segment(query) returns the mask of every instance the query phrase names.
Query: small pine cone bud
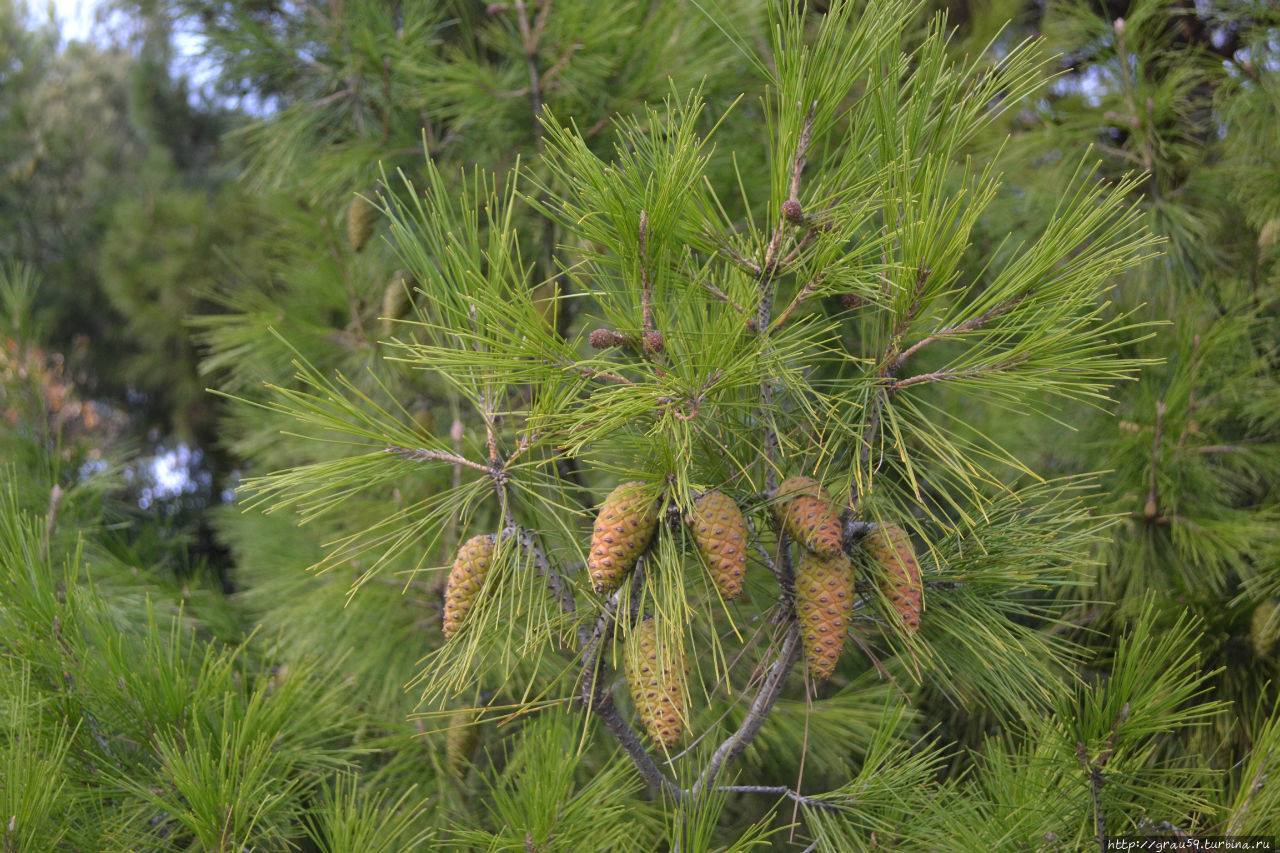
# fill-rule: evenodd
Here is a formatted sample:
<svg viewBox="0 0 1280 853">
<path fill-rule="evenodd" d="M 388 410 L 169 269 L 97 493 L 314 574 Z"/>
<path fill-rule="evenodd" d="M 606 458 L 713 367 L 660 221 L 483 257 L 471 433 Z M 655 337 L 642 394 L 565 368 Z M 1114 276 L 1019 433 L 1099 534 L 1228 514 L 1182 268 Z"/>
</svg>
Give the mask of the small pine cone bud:
<svg viewBox="0 0 1280 853">
<path fill-rule="evenodd" d="M 479 740 L 480 728 L 478 722 L 480 712 L 475 709 L 467 709 L 454 712 L 449 718 L 449 727 L 446 733 L 445 756 L 445 768 L 451 777 L 460 782 L 464 780 L 473 762 L 473 757 Z"/>
<path fill-rule="evenodd" d="M 348 238 L 353 250 L 358 252 L 363 248 L 373 231 L 379 214 L 377 208 L 369 200 L 362 196 L 355 196 L 349 204 L 347 212 L 347 230 Z"/>
<path fill-rule="evenodd" d="M 446 585 L 443 624 L 443 631 L 446 639 L 451 639 L 460 628 L 467 614 L 476 601 L 490 567 L 497 537 L 490 535 L 478 535 L 464 542 L 458 552 Z"/>
<path fill-rule="evenodd" d="M 1256 654 L 1260 657 L 1266 657 L 1270 655 L 1280 637 L 1280 618 L 1277 614 L 1278 607 L 1274 601 L 1264 600 L 1254 610 L 1251 621 L 1250 639 Z"/>
<path fill-rule="evenodd" d="M 781 205 L 781 213 L 786 220 L 794 224 L 801 224 L 804 220 L 804 215 L 803 208 L 797 199 L 789 199 Z"/>
<path fill-rule="evenodd" d="M 858 294 L 850 293 L 845 293 L 840 296 L 841 303 L 847 309 L 853 310 L 867 304 L 866 300 Z"/>
<path fill-rule="evenodd" d="M 759 328 L 758 319 L 753 316 L 746 319 L 745 325 L 748 330 L 752 332 L 757 332 Z"/>
<path fill-rule="evenodd" d="M 829 497 L 820 484 L 808 477 L 796 476 L 785 479 L 778 487 L 777 494 L 778 502 L 774 504 L 774 511 L 786 531 L 807 549 L 823 557 L 834 557 L 842 552 L 843 545 L 841 524 Z"/>
<path fill-rule="evenodd" d="M 390 334 L 394 329 L 394 321 L 402 319 L 407 315 L 413 304 L 410 288 L 410 279 L 405 271 L 397 271 L 392 277 L 384 292 L 382 301 L 381 314 L 382 327 L 385 334 Z"/>
<path fill-rule="evenodd" d="M 828 560 L 805 550 L 795 570 L 796 608 L 807 667 L 817 681 L 823 681 L 830 677 L 839 658 L 852 612 L 854 593 L 854 576 L 848 557 L 842 553 Z"/>
<path fill-rule="evenodd" d="M 1159 509 L 1157 501 L 1153 498 L 1149 498 L 1145 503 L 1144 508 L 1144 517 L 1148 520 L 1153 520 L 1159 515 Z"/>
<path fill-rule="evenodd" d="M 624 651 L 624 671 L 637 713 L 647 733 L 654 742 L 670 750 L 678 744 L 682 730 L 685 701 L 681 681 L 686 668 L 685 662 L 678 659 L 674 649 L 664 649 L 666 657 L 659 662 L 656 624 L 652 617 L 647 617 L 634 627 L 627 641 L 627 647 Z"/>
<path fill-rule="evenodd" d="M 627 339 L 624 335 L 609 329 L 599 328 L 594 330 L 589 334 L 588 339 L 590 346 L 596 349 L 604 349 L 619 346 L 625 343 Z"/>
<path fill-rule="evenodd" d="M 664 337 L 662 333 L 658 331 L 651 330 L 644 333 L 642 340 L 642 345 L 644 350 L 647 354 L 652 355 L 662 352 L 664 345 Z"/>
<path fill-rule="evenodd" d="M 745 518 L 736 503 L 721 492 L 709 491 L 698 499 L 688 520 L 695 544 L 721 596 L 729 602 L 735 599 L 742 593 L 746 564 L 746 549 L 748 534 Z"/>
<path fill-rule="evenodd" d="M 894 524 L 881 524 L 862 540 L 864 549 L 881 570 L 880 587 L 899 616 L 907 633 L 914 634 L 919 630 L 923 600 L 923 586 L 920 567 L 910 538 L 906 531 Z"/>
<path fill-rule="evenodd" d="M 658 517 L 656 500 L 644 493 L 643 483 L 636 481 L 621 484 L 608 495 L 595 522 L 588 561 L 588 568 L 594 589 L 599 594 L 607 594 L 615 590 L 634 566 L 655 532 Z"/>
</svg>

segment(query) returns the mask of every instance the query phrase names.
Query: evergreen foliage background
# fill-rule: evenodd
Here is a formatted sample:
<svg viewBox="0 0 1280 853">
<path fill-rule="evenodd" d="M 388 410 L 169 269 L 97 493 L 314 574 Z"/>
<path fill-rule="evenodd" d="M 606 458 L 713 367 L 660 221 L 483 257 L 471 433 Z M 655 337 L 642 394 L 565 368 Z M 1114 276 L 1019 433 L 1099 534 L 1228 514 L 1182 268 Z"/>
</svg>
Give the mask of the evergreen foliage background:
<svg viewBox="0 0 1280 853">
<path fill-rule="evenodd" d="M 1280 835 L 1276 685 L 1280 613 L 1280 326 L 1280 12 L 1261 0 L 959 3 L 595 2 L 153 2 L 124 4 L 103 43 L 63 45 L 13 0 L 0 0 L 0 334 L 0 850 L 1083 850 L 1115 834 Z M 778 481 L 801 472 L 820 479 L 845 511 L 859 601 L 836 673 L 822 685 L 808 674 L 793 621 L 794 548 L 772 518 Z M 593 593 L 585 570 L 593 518 L 612 487 L 636 479 L 665 503 L 661 532 L 614 596 Z M 660 659 L 687 660 L 685 739 L 669 754 L 645 738 L 623 676 L 633 622 L 654 615 Z M 754 527 L 745 596 L 722 602 L 680 520 L 711 487 L 733 496 Z M 920 634 L 902 632 L 858 535 L 888 522 L 910 531 L 926 580 Z M 452 641 L 441 635 L 442 590 L 459 543 L 481 533 L 500 535 L 482 597 Z M 205 462 L 180 494 L 163 498 L 145 458 L 182 440 Z M 215 75 L 202 91 L 180 71 L 176 33 L 198 34 Z M 587 340 L 602 328 L 624 342 L 598 350 Z"/>
</svg>

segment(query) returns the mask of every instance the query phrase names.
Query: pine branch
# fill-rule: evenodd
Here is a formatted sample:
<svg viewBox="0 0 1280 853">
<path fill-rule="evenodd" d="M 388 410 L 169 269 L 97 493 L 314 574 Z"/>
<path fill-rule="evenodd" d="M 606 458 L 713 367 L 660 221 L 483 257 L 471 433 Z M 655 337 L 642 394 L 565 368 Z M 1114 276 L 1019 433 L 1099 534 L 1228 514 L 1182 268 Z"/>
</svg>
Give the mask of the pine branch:
<svg viewBox="0 0 1280 853">
<path fill-rule="evenodd" d="M 642 315 L 642 330 L 647 333 L 655 331 L 653 304 L 653 291 L 649 273 L 649 260 L 647 251 L 649 226 L 647 213 L 641 209 L 639 216 L 638 238 L 639 242 Z"/>
<path fill-rule="evenodd" d="M 541 81 L 537 61 L 538 44 L 545 26 L 552 4 L 552 0 L 543 0 L 535 23 L 531 27 L 524 0 L 515 0 L 513 5 L 517 12 L 518 22 L 523 44 L 524 57 L 530 81 L 529 92 L 534 120 L 533 124 L 535 140 L 541 145 L 544 133 L 540 118 L 542 114 L 544 101 Z"/>
<path fill-rule="evenodd" d="M 1163 418 L 1166 411 L 1165 403 L 1161 400 L 1156 402 L 1156 408 L 1149 475 L 1149 484 L 1146 502 L 1144 509 L 1144 517 L 1149 521 L 1156 519 L 1159 514 L 1159 499 L 1157 483 L 1157 471 L 1159 463 L 1163 426 Z"/>
<path fill-rule="evenodd" d="M 802 795 L 796 791 L 784 786 L 732 785 L 734 786 L 718 786 L 714 790 L 718 792 L 729 793 L 753 793 L 785 796 L 798 804 L 813 808 L 827 810 L 837 810 L 838 806 L 822 800 Z"/>
<path fill-rule="evenodd" d="M 713 785 L 727 764 L 743 752 L 761 729 L 779 695 L 782 685 L 795 663 L 800 651 L 800 635 L 798 625 L 793 616 L 789 614 L 786 638 L 777 658 L 770 668 L 768 673 L 739 728 L 718 747 L 691 790 L 691 795 L 696 799 L 700 793 Z"/>
<path fill-rule="evenodd" d="M 676 802 L 684 801 L 686 793 L 668 778 L 657 765 L 635 732 L 621 714 L 607 689 L 600 683 L 599 672 L 603 662 L 603 647 L 617 625 L 617 611 L 623 588 L 619 587 L 608 599 L 593 629 L 588 630 L 585 625 L 579 627 L 579 642 L 583 649 L 582 654 L 583 669 L 578 690 L 579 700 L 586 709 L 600 718 L 614 737 L 627 753 L 646 784 L 654 793 Z M 646 555 L 642 555 L 634 571 L 631 582 L 633 601 L 637 601 L 644 576 Z"/>
<path fill-rule="evenodd" d="M 825 278 L 825 273 L 819 273 L 811 278 L 796 294 L 791 302 L 769 329 L 769 334 L 773 334 L 783 327 L 800 304 L 820 286 Z"/>
<path fill-rule="evenodd" d="M 970 368 L 958 369 L 946 369 L 925 374 L 920 374 L 903 379 L 890 382 L 886 387 L 887 393 L 893 393 L 904 388 L 919 384 L 937 382 L 954 381 L 999 373 L 1019 364 L 1024 360 L 1019 358 L 991 364 L 978 365 Z"/>
<path fill-rule="evenodd" d="M 926 346 L 937 341 L 978 329 L 994 319 L 1010 311 L 1027 298 L 1033 291 L 1032 287 L 976 317 L 956 325 L 934 331 L 928 336 L 905 350 L 894 359 L 893 370 L 898 369 L 907 359 Z"/>
<path fill-rule="evenodd" d="M 911 300 L 901 316 L 897 318 L 890 336 L 890 340 L 880 362 L 882 366 L 877 375 L 883 383 L 873 391 L 874 397 L 870 404 L 871 411 L 862 435 L 862 448 L 860 454 L 860 467 L 865 469 L 869 465 L 872 445 L 879 427 L 883 409 L 893 383 L 885 380 L 892 380 L 901 365 L 900 357 L 902 340 L 911 321 L 919 309 L 921 295 L 932 271 L 922 264 L 919 268 Z M 851 492 L 850 501 L 855 502 L 858 496 Z"/>
<path fill-rule="evenodd" d="M 1274 745 L 1268 750 L 1250 784 L 1249 788 L 1244 801 L 1234 812 L 1226 829 L 1226 835 L 1231 836 L 1239 834 L 1241 827 L 1249 812 L 1255 796 L 1266 784 L 1268 777 L 1268 769 L 1273 757 Z"/>
<path fill-rule="evenodd" d="M 393 454 L 417 461 L 436 461 L 445 462 L 458 466 L 465 466 L 481 472 L 487 475 L 491 473 L 491 468 L 453 453 L 422 448 L 409 448 L 398 446 L 390 445 L 384 448 L 385 452 Z"/>
<path fill-rule="evenodd" d="M 1128 719 L 1130 707 L 1126 702 L 1113 721 L 1106 745 L 1095 759 L 1090 759 L 1085 744 L 1081 741 L 1077 741 L 1076 746 L 1077 756 L 1089 781 L 1091 790 L 1096 836 L 1101 853 L 1107 853 L 1106 820 L 1102 800 L 1102 791 L 1106 783 L 1105 768 L 1115 750 L 1119 727 Z"/>
</svg>

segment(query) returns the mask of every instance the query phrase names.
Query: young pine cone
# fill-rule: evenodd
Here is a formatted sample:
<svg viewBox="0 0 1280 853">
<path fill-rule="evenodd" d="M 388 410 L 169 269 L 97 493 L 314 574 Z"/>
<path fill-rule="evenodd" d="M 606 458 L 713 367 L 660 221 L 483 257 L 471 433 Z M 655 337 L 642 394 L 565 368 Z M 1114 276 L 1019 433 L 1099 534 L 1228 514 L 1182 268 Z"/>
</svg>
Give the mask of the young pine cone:
<svg viewBox="0 0 1280 853">
<path fill-rule="evenodd" d="M 1273 601 L 1263 600 L 1254 610 L 1251 621 L 1250 639 L 1256 654 L 1260 657 L 1268 657 L 1275 646 L 1277 640 L 1280 636 L 1280 619 L 1277 615 L 1278 606 Z"/>
<path fill-rule="evenodd" d="M 470 767 L 479 738 L 480 730 L 478 720 L 480 713 L 477 709 L 465 709 L 454 712 L 449 718 L 449 727 L 446 733 L 445 756 L 445 768 L 449 775 L 458 781 L 464 780 Z"/>
<path fill-rule="evenodd" d="M 624 671 L 638 716 L 651 739 L 667 749 L 674 748 L 679 741 L 683 723 L 684 701 L 681 679 L 686 668 L 684 661 L 676 660 L 675 649 L 666 649 L 666 657 L 660 664 L 658 658 L 656 624 L 651 617 L 647 617 L 633 628 L 624 653 Z"/>
<path fill-rule="evenodd" d="M 854 592 L 854 578 L 851 564 L 847 556 L 841 553 L 832 558 L 824 558 L 805 550 L 795 570 L 796 598 L 796 610 L 799 621 L 806 663 L 815 680 L 824 681 L 832 674 L 842 649 L 852 611 Z"/>
<path fill-rule="evenodd" d="M 359 252 L 372 234 L 379 214 L 377 208 L 366 198 L 358 195 L 353 198 L 348 207 L 347 214 L 347 232 L 349 241 L 354 251 Z"/>
<path fill-rule="evenodd" d="M 735 599 L 742 593 L 746 563 L 746 551 L 748 532 L 744 516 L 734 501 L 719 491 L 709 491 L 696 501 L 694 509 L 688 520 L 695 544 L 721 596 L 729 602 Z"/>
<path fill-rule="evenodd" d="M 411 292 L 412 283 L 407 273 L 401 270 L 393 275 L 384 292 L 382 300 L 380 318 L 383 334 L 390 335 L 395 329 L 395 321 L 402 319 L 407 316 L 413 305 L 413 300 Z"/>
<path fill-rule="evenodd" d="M 894 524 L 881 524 L 861 541 L 869 555 L 881 569 L 880 587 L 901 619 L 907 634 L 914 634 L 919 630 L 923 600 L 923 587 L 920 568 L 909 536 L 905 530 Z"/>
<path fill-rule="evenodd" d="M 446 639 L 451 639 L 458 631 L 467 614 L 474 604 L 483 586 L 486 575 L 490 567 L 497 537 L 490 535 L 479 535 L 467 540 L 459 549 L 446 585 L 443 624 L 443 632 Z"/>
<path fill-rule="evenodd" d="M 621 484 L 608 495 L 595 522 L 588 561 L 588 568 L 594 589 L 599 594 L 607 594 L 616 589 L 633 567 L 653 536 L 658 522 L 657 504 L 653 498 L 645 494 L 642 482 L 634 481 Z"/>
<path fill-rule="evenodd" d="M 838 514 L 833 508 L 831 500 L 819 483 L 808 477 L 794 476 L 786 479 L 779 486 L 777 492 L 778 502 L 774 504 L 774 511 L 785 530 L 808 550 L 820 556 L 830 558 L 835 557 L 843 551 L 842 530 Z"/>
</svg>

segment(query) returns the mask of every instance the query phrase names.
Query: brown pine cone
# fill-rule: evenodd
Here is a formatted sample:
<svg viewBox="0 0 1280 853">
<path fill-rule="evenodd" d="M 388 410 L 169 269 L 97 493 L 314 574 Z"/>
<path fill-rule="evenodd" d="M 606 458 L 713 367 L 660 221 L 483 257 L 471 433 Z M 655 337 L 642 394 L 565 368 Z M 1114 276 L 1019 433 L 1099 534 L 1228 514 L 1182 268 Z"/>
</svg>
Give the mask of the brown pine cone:
<svg viewBox="0 0 1280 853">
<path fill-rule="evenodd" d="M 794 476 L 786 479 L 779 485 L 774 511 L 785 530 L 808 550 L 820 556 L 831 558 L 841 553 L 843 548 L 842 530 L 839 518 L 830 498 L 820 484 L 808 477 Z"/>
<path fill-rule="evenodd" d="M 920 567 L 908 533 L 896 524 L 880 524 L 862 540 L 863 546 L 868 554 L 881 569 L 880 587 L 901 619 L 907 634 L 914 634 L 919 630 L 923 603 L 923 586 Z"/>
</svg>

